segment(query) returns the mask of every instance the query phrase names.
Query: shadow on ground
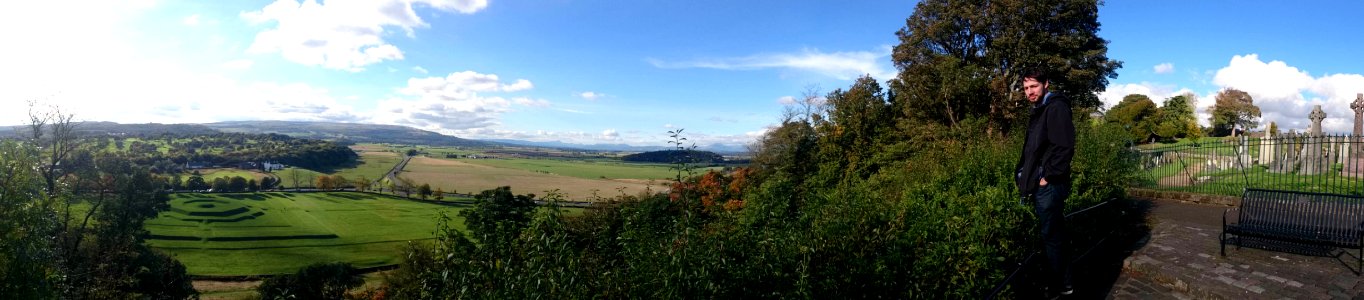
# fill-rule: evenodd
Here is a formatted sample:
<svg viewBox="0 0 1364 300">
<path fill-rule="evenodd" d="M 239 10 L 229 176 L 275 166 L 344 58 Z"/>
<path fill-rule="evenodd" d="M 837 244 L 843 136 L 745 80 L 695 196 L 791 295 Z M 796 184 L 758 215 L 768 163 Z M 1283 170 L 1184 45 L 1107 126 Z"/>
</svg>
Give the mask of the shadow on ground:
<svg viewBox="0 0 1364 300">
<path fill-rule="evenodd" d="M 1075 293 L 1063 299 L 1106 299 L 1122 272 L 1124 260 L 1143 247 L 1150 239 L 1150 227 L 1147 221 L 1154 204 L 1148 200 L 1116 200 L 1102 207 L 1097 207 L 1090 211 L 1074 214 L 1067 223 L 1071 239 L 1068 256 L 1073 259 L 1072 265 Z M 1046 280 L 1045 256 L 1038 252 L 1029 260 L 1009 287 L 1015 293 L 1000 296 L 1022 299 L 1046 299 L 1048 295 L 1044 289 Z"/>
</svg>

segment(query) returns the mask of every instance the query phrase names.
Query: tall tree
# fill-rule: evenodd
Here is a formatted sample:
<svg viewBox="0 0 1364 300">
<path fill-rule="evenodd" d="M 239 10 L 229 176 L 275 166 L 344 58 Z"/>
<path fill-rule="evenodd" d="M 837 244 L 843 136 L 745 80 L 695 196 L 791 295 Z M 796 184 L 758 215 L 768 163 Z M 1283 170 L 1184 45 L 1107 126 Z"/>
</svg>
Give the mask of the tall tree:
<svg viewBox="0 0 1364 300">
<path fill-rule="evenodd" d="M 1095 93 L 1104 89 L 1122 63 L 1106 57 L 1108 41 L 1099 37 L 1098 0 L 1053 0 L 1027 1 L 1021 0 L 971 1 L 926 0 L 919 3 L 903 28 L 897 32 L 901 42 L 893 49 L 892 58 L 900 73 L 889 85 L 896 96 L 893 102 L 903 116 L 957 127 L 961 120 L 969 118 L 986 118 L 991 133 L 1006 128 L 1026 111 L 1020 86 L 1022 73 L 1029 69 L 1040 69 L 1052 74 L 1051 89 L 1069 97 L 1077 108 L 1093 108 L 1101 104 Z"/>
<path fill-rule="evenodd" d="M 1202 129 L 1198 126 L 1195 112 L 1197 97 L 1191 93 L 1185 93 L 1167 99 L 1160 109 L 1163 119 L 1160 126 L 1173 128 L 1174 134 L 1165 136 L 1174 138 L 1185 137 L 1197 138 L 1202 136 Z"/>
<path fill-rule="evenodd" d="M 1143 142 L 1150 140 L 1154 136 L 1159 120 L 1159 111 L 1153 101 L 1147 96 L 1140 94 L 1132 94 L 1125 96 L 1123 100 L 1109 110 L 1104 118 L 1109 122 L 1118 124 L 1129 131 L 1133 140 Z"/>
<path fill-rule="evenodd" d="M 1220 92 L 1216 95 L 1214 104 L 1210 109 L 1213 136 L 1224 136 L 1235 133 L 1233 129 L 1248 130 L 1257 126 L 1261 112 L 1260 108 L 1253 103 L 1253 99 L 1248 93 L 1233 88 L 1229 88 Z"/>
</svg>

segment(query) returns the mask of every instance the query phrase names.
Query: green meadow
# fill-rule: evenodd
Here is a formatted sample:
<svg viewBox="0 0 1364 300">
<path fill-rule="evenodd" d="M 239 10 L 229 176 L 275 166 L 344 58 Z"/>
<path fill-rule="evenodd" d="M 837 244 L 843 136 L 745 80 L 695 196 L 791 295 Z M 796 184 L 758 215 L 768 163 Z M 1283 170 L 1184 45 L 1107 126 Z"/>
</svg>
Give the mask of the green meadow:
<svg viewBox="0 0 1364 300">
<path fill-rule="evenodd" d="M 289 273 L 312 263 L 334 261 L 349 262 L 361 268 L 396 264 L 400 262 L 402 247 L 410 241 L 426 240 L 432 237 L 438 215 L 443 212 L 450 215 L 456 228 L 463 228 L 463 221 L 456 216 L 461 207 L 432 204 L 383 195 L 348 192 L 318 193 L 272 193 L 213 194 L 184 193 L 171 195 L 172 209 L 147 222 L 146 227 L 150 232 L 149 245 L 175 255 L 193 275 L 257 275 Z"/>
</svg>

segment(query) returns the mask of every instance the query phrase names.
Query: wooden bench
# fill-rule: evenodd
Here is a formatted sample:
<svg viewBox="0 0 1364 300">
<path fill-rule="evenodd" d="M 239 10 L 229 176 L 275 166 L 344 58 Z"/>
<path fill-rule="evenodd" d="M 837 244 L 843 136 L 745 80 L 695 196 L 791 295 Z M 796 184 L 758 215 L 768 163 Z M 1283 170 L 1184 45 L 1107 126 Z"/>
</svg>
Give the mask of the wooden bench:
<svg viewBox="0 0 1364 300">
<path fill-rule="evenodd" d="M 1221 255 L 1225 256 L 1225 249 L 1231 235 L 1236 235 L 1235 244 L 1241 246 L 1241 237 L 1252 237 L 1345 248 L 1359 249 L 1358 262 L 1361 272 L 1356 273 L 1364 273 L 1364 197 L 1334 194 L 1258 189 L 1245 189 L 1240 207 L 1228 209 L 1223 216 L 1223 230 L 1220 237 Z M 1228 223 L 1228 214 L 1235 217 L 1234 222 Z"/>
</svg>

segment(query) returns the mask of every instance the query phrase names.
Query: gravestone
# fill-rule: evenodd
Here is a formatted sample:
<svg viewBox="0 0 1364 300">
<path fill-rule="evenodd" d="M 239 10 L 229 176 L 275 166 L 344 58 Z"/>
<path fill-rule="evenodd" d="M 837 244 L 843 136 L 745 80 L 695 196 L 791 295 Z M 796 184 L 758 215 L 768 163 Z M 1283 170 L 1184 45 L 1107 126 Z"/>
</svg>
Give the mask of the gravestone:
<svg viewBox="0 0 1364 300">
<path fill-rule="evenodd" d="M 1349 158 L 1344 162 L 1344 166 L 1341 175 L 1351 177 L 1364 178 L 1364 93 L 1358 93 L 1356 100 L 1349 106 L 1355 113 L 1353 132 L 1348 145 L 1349 152 Z"/>
<path fill-rule="evenodd" d="M 1298 154 L 1295 148 L 1296 141 L 1299 137 L 1295 131 L 1291 131 L 1278 137 L 1274 140 L 1273 149 L 1275 156 L 1269 166 L 1269 172 L 1276 173 L 1290 173 L 1296 170 Z"/>
<path fill-rule="evenodd" d="M 1258 164 L 1269 166 L 1274 162 L 1276 153 L 1275 151 L 1279 136 L 1275 136 L 1270 132 L 1265 132 L 1265 135 L 1259 140 L 1258 147 L 1259 149 Z"/>
<path fill-rule="evenodd" d="M 1312 122 L 1309 133 L 1306 138 L 1306 143 L 1303 148 L 1302 159 L 1302 165 L 1299 170 L 1301 175 L 1315 175 L 1323 172 L 1329 167 L 1329 159 L 1323 156 L 1322 146 L 1324 141 L 1321 126 L 1321 122 L 1326 118 L 1326 114 L 1322 110 L 1320 105 L 1315 105 L 1313 111 L 1308 115 Z"/>
</svg>

